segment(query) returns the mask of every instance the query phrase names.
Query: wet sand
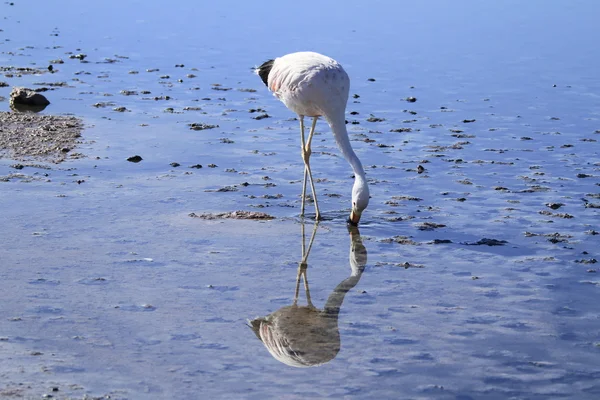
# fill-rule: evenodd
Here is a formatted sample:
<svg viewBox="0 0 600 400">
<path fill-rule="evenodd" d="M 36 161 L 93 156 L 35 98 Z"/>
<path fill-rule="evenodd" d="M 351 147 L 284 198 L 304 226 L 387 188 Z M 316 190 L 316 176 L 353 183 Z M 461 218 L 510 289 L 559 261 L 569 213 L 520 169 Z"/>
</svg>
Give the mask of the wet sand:
<svg viewBox="0 0 600 400">
<path fill-rule="evenodd" d="M 63 161 L 67 158 L 77 158 L 83 156 L 74 151 L 80 139 L 83 126 L 82 121 L 75 117 L 40 115 L 33 113 L 7 112 L 0 112 L 0 157 L 21 161 L 25 160 L 44 161 L 55 163 Z"/>
</svg>

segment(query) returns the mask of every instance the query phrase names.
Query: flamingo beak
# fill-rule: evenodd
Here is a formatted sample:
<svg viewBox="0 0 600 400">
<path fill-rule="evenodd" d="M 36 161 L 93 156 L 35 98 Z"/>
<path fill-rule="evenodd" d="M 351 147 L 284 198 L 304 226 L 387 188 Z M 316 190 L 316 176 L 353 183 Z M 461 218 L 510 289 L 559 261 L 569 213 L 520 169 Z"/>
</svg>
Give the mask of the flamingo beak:
<svg viewBox="0 0 600 400">
<path fill-rule="evenodd" d="M 357 227 L 361 216 L 362 215 L 354 211 L 353 209 L 347 221 L 348 225 Z"/>
</svg>

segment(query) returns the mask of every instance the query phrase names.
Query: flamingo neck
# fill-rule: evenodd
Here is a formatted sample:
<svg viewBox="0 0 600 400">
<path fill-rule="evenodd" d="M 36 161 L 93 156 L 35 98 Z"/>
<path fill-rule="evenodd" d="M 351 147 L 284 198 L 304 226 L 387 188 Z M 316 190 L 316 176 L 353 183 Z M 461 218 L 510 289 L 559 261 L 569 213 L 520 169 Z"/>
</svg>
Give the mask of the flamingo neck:
<svg viewBox="0 0 600 400">
<path fill-rule="evenodd" d="M 366 182 L 366 176 L 361 161 L 355 153 L 350 143 L 346 126 L 344 114 L 340 113 L 340 115 L 332 117 L 326 117 L 327 121 L 331 128 L 338 146 L 343 156 L 351 166 L 354 172 L 356 181 Z"/>
</svg>

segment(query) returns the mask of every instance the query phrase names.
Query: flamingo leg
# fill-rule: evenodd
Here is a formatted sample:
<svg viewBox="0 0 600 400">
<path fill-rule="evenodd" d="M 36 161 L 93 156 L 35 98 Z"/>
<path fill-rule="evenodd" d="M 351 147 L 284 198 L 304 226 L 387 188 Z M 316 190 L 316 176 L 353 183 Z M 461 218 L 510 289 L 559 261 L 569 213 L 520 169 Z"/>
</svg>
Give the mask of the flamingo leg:
<svg viewBox="0 0 600 400">
<path fill-rule="evenodd" d="M 312 139 L 314 134 L 318 116 L 314 116 L 313 119 L 312 126 L 310 130 L 308 138 L 305 144 L 304 138 L 303 121 L 301 118 L 302 134 L 302 154 L 305 165 L 305 169 L 303 189 L 303 205 L 304 203 L 306 183 L 306 176 L 307 172 L 310 181 L 311 189 L 313 195 L 313 199 L 315 204 L 316 213 L 315 220 L 320 220 L 321 218 L 319 210 L 315 187 L 310 166 L 311 145 Z"/>
<path fill-rule="evenodd" d="M 306 194 L 307 172 L 306 166 L 305 164 L 304 171 L 303 184 L 302 188 L 301 205 L 301 210 L 300 217 L 304 217 L 305 206 Z M 305 142 L 304 115 L 299 116 L 300 121 L 301 139 L 302 151 L 301 154 L 304 161 L 305 159 Z"/>
</svg>

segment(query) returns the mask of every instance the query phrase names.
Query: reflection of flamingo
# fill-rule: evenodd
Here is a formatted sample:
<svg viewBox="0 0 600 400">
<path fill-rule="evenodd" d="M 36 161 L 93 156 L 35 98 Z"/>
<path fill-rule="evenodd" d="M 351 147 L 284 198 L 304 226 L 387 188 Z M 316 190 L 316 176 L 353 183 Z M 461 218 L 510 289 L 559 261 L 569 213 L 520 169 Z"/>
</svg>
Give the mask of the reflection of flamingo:
<svg viewBox="0 0 600 400">
<path fill-rule="evenodd" d="M 347 223 L 356 226 L 369 201 L 369 191 L 364 170 L 360 161 L 351 147 L 345 123 L 345 111 L 348 98 L 350 83 L 348 75 L 337 61 L 323 55 L 312 52 L 296 52 L 264 63 L 255 70 L 266 85 L 287 108 L 299 115 L 302 147 L 301 154 L 305 165 L 302 194 L 301 216 L 304 215 L 307 175 L 310 179 L 311 188 L 316 211 L 316 220 L 321 219 L 309 161 L 311 153 L 311 143 L 315 130 L 316 123 L 319 116 L 325 117 L 333 133 L 338 146 L 346 160 L 350 163 L 355 175 L 355 180 L 352 192 L 352 210 Z M 305 142 L 304 116 L 313 117 L 312 124 L 307 140 Z"/>
<path fill-rule="evenodd" d="M 316 308 L 311 301 L 307 278 L 307 259 L 314 240 L 318 223 L 315 223 L 307 250 L 305 244 L 304 224 L 302 224 L 302 259 L 299 263 L 294 300 L 292 305 L 283 307 L 268 316 L 250 321 L 250 325 L 256 335 L 263 343 L 274 358 L 290 366 L 299 367 L 308 367 L 321 365 L 333 359 L 340 350 L 340 336 L 338 326 L 338 316 L 346 293 L 354 287 L 359 281 L 367 261 L 367 252 L 356 227 L 350 227 L 351 244 L 350 255 L 351 275 L 340 283 L 333 291 L 329 297 L 323 310 Z M 308 306 L 297 306 L 301 278 L 303 279 Z"/>
</svg>

